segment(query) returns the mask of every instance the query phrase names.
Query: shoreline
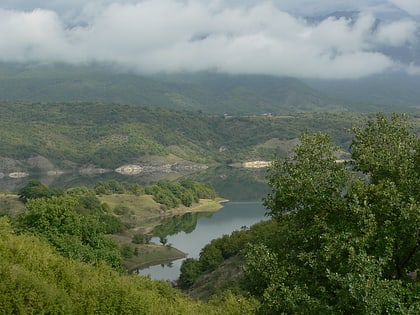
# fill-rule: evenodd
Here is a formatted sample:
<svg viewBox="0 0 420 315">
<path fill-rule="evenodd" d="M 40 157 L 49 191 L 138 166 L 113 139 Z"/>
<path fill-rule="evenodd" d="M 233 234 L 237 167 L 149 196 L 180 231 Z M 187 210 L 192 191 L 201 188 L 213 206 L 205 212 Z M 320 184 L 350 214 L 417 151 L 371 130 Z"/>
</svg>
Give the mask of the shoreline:
<svg viewBox="0 0 420 315">
<path fill-rule="evenodd" d="M 228 202 L 229 200 L 222 198 L 217 198 L 215 199 L 200 199 L 199 203 L 195 204 L 190 207 L 180 206 L 147 218 L 143 221 L 137 222 L 137 224 L 122 234 L 114 234 L 109 236 L 120 245 L 119 246 L 129 245 L 136 249 L 138 256 L 123 258 L 123 265 L 131 274 L 134 270 L 146 268 L 158 264 L 167 264 L 175 260 L 185 258 L 187 254 L 172 246 L 158 244 L 154 243 L 144 244 L 136 244 L 132 243 L 132 235 L 139 233 L 146 235 L 151 235 L 153 229 L 160 225 L 162 220 L 190 213 L 214 213 L 224 207 L 224 203 Z"/>
</svg>

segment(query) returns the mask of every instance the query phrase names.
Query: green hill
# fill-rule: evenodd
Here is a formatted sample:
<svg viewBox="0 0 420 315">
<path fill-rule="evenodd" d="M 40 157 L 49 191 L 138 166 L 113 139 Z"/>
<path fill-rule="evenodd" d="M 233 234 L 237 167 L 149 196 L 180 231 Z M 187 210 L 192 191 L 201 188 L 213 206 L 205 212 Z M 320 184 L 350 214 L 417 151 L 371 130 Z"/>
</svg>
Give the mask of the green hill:
<svg viewBox="0 0 420 315">
<path fill-rule="evenodd" d="M 344 113 L 316 114 L 310 113 L 281 116 L 251 116 L 235 117 L 187 112 L 122 105 L 81 103 L 46 104 L 0 103 L 0 155 L 3 159 L 0 165 L 0 172 L 15 171 L 10 166 L 31 167 L 43 171 L 60 168 L 71 169 L 90 166 L 113 169 L 128 163 L 146 162 L 152 166 L 159 166 L 169 162 L 182 167 L 182 161 L 211 165 L 218 164 L 228 164 L 250 160 L 262 160 L 272 159 L 274 154 L 285 156 L 290 149 L 292 142 L 304 131 L 321 131 L 334 133 L 336 141 L 344 146 L 348 145 L 349 136 L 344 129 L 364 118 L 362 114 Z M 4 160 L 10 158 L 21 162 Z M 34 161 L 33 157 L 42 157 Z"/>
<path fill-rule="evenodd" d="M 340 111 L 349 109 L 344 102 L 333 99 L 311 88 L 298 80 L 290 78 L 281 78 L 259 75 L 230 75 L 208 72 L 172 74 L 163 74 L 144 76 L 117 72 L 108 67 L 93 65 L 88 66 L 50 65 L 9 64 L 0 63 L 0 100 L 6 101 L 37 102 L 65 102 L 72 101 L 114 103 L 167 108 L 182 110 L 202 111 L 207 113 L 254 114 L 317 111 Z"/>
<path fill-rule="evenodd" d="M 16 235 L 6 217 L 1 217 L 0 222 L 0 273 L 2 281 L 0 283 L 0 309 L 2 314 L 238 314 L 241 307 L 244 315 L 254 313 L 255 303 L 242 298 L 239 303 L 239 297 L 228 293 L 207 303 L 195 301 L 176 290 L 170 287 L 169 283 L 153 281 L 146 277 L 136 275 L 132 276 L 121 274 L 102 263 L 96 265 L 83 263 L 63 257 L 45 242 L 36 237 L 27 235 Z"/>
</svg>

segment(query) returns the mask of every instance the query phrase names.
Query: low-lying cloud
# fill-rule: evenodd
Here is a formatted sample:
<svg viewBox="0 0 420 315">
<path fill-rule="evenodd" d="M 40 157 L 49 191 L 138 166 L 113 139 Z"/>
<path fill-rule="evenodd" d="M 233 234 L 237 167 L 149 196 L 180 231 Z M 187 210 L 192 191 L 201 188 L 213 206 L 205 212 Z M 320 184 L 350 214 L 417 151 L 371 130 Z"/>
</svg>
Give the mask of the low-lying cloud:
<svg viewBox="0 0 420 315">
<path fill-rule="evenodd" d="M 74 64 L 101 62 L 114 65 L 128 71 L 144 73 L 211 70 L 230 73 L 251 73 L 311 78 L 357 78 L 394 70 L 405 70 L 413 72 L 414 64 L 405 65 L 382 52 L 384 48 L 412 45 L 418 41 L 418 23 L 413 19 L 407 18 L 379 23 L 372 13 L 360 13 L 355 19 L 330 17 L 318 22 L 311 22 L 283 11 L 270 2 L 249 6 L 225 6 L 222 1 L 198 1 L 146 0 L 139 2 L 109 2 L 105 4 L 89 3 L 71 17 L 46 9 L 39 9 L 27 11 L 0 9 L 0 60 L 18 62 L 63 62 Z"/>
</svg>

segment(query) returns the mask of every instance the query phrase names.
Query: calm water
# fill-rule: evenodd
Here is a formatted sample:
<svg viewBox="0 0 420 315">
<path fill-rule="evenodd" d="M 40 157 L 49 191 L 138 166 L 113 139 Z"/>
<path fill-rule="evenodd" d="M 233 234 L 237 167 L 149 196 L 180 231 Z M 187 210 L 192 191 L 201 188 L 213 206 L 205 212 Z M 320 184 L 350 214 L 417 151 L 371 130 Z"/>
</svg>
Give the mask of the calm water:
<svg viewBox="0 0 420 315">
<path fill-rule="evenodd" d="M 240 229 L 244 226 L 248 227 L 253 224 L 265 219 L 265 210 L 260 201 L 267 194 L 269 190 L 265 180 L 265 170 L 250 170 L 225 167 L 214 168 L 187 176 L 191 179 L 211 183 L 219 195 L 232 201 L 224 204 L 223 208 L 210 217 L 198 217 L 195 229 L 189 233 L 181 232 L 167 237 L 168 243 L 187 254 L 191 258 L 198 258 L 201 249 L 213 239 Z M 62 188 L 76 187 L 83 185 L 91 187 L 99 181 L 113 180 L 147 184 L 155 182 L 161 178 L 155 174 L 150 178 L 143 175 L 135 176 L 125 176 L 114 173 L 96 174 L 87 176 L 75 173 L 73 174 L 64 174 L 60 176 L 48 176 L 44 174 L 33 174 L 33 176 L 17 179 L 13 179 L 6 176 L 0 178 L 0 191 L 17 191 L 25 185 L 31 179 L 37 179 L 49 187 Z M 154 279 L 174 280 L 179 277 L 180 269 L 183 259 L 172 262 L 169 266 L 156 265 L 139 271 L 139 273 L 150 276 Z M 159 239 L 155 238 L 153 242 L 160 244 Z M 193 226 L 188 231 L 193 230 Z"/>
<path fill-rule="evenodd" d="M 265 209 L 260 202 L 229 202 L 224 204 L 224 207 L 209 218 L 205 217 L 199 219 L 195 230 L 190 233 L 181 232 L 175 235 L 168 236 L 168 242 L 174 247 L 188 254 L 189 258 L 198 258 L 201 249 L 213 239 L 220 237 L 225 234 L 230 234 L 232 231 L 239 230 L 244 226 L 248 227 L 253 224 L 266 219 L 265 214 Z M 173 261 L 170 265 L 157 265 L 137 271 L 141 274 L 146 275 L 150 275 L 152 279 L 165 280 L 174 280 L 179 277 L 181 264 L 184 259 Z M 159 244 L 159 239 L 155 237 L 152 241 Z"/>
</svg>

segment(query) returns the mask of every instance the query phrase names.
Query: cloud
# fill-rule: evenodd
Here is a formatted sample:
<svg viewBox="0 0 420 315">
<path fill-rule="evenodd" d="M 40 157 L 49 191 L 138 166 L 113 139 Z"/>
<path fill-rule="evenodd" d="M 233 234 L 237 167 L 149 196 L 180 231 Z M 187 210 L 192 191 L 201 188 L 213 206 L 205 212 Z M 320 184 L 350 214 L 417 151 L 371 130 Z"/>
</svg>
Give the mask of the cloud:
<svg viewBox="0 0 420 315">
<path fill-rule="evenodd" d="M 126 70 L 143 73 L 210 70 L 232 73 L 252 73 L 311 78 L 357 78 L 375 74 L 401 67 L 400 63 L 380 51 L 381 46 L 397 47 L 416 41 L 417 23 L 413 20 L 407 19 L 378 24 L 373 14 L 360 14 L 356 20 L 329 17 L 315 24 L 281 10 L 271 2 L 243 5 L 228 5 L 222 1 L 201 1 L 145 0 L 140 2 L 128 1 L 123 3 L 114 1 L 88 2 L 75 13 L 60 14 L 53 10 L 41 9 L 25 11 L 0 9 L 0 60 L 6 61 L 65 62 L 75 64 L 97 62 L 112 64 Z"/>
<path fill-rule="evenodd" d="M 388 23 L 384 23 L 379 26 L 375 38 L 376 42 L 380 44 L 390 46 L 397 47 L 402 46 L 406 44 L 416 42 L 416 32 L 418 28 L 417 23 L 411 20 L 402 20 Z"/>
<path fill-rule="evenodd" d="M 418 0 L 389 0 L 389 2 L 393 4 L 403 10 L 407 12 L 408 14 L 416 16 L 420 16 L 420 1 Z"/>
</svg>

